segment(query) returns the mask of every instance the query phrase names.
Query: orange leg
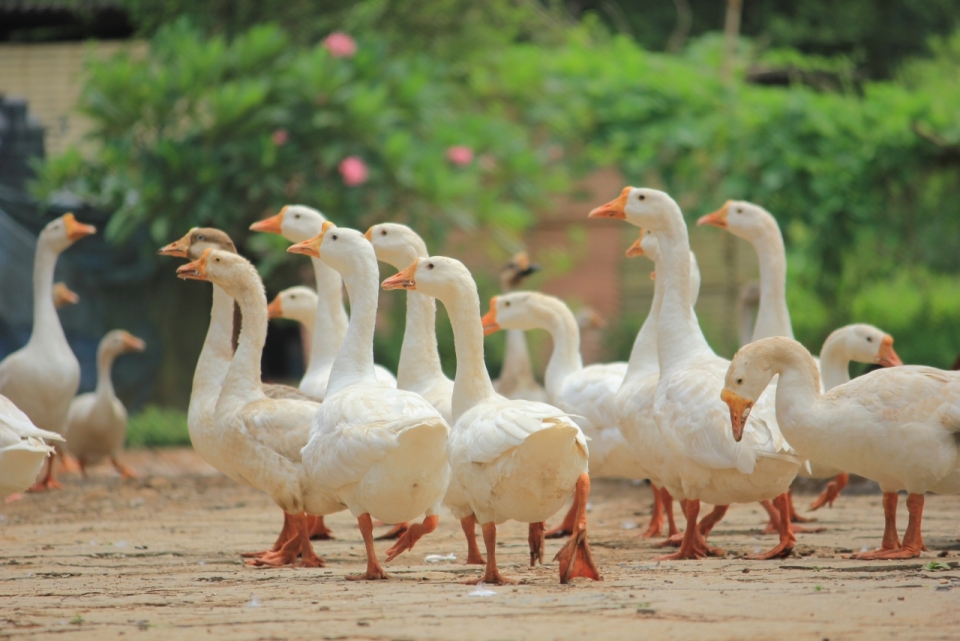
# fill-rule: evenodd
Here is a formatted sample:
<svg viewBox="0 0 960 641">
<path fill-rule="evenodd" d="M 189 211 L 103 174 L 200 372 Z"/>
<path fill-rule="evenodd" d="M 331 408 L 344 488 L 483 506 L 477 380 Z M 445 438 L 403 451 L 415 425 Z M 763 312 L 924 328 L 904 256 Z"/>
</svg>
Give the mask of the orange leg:
<svg viewBox="0 0 960 641">
<path fill-rule="evenodd" d="M 560 525 L 553 529 L 546 532 L 545 537 L 550 539 L 563 538 L 572 534 L 576 523 L 576 516 L 578 508 L 578 499 L 576 495 L 571 506 Z"/>
<path fill-rule="evenodd" d="M 784 558 L 790 555 L 794 547 L 796 539 L 794 535 L 790 516 L 788 499 L 786 492 L 775 499 L 775 504 L 780 517 L 780 540 L 778 545 L 766 553 L 754 555 L 749 555 L 745 558 L 757 560 L 766 560 L 780 558 Z"/>
<path fill-rule="evenodd" d="M 60 460 L 60 465 L 62 472 L 69 473 L 82 471 L 82 465 L 79 460 L 74 458 L 63 451 L 58 451 L 57 455 Z"/>
<path fill-rule="evenodd" d="M 651 486 L 654 497 L 654 503 L 650 523 L 646 531 L 641 534 L 642 538 L 649 538 L 661 535 L 664 521 L 664 502 L 659 488 L 651 483 Z"/>
<path fill-rule="evenodd" d="M 706 556 L 706 551 L 701 548 L 699 544 L 699 531 L 697 525 L 697 518 L 699 514 L 700 506 L 699 500 L 681 500 L 681 507 L 685 513 L 686 523 L 686 528 L 683 534 L 680 544 L 680 549 L 675 553 L 658 557 L 658 560 L 677 560 L 700 559 Z"/>
<path fill-rule="evenodd" d="M 909 494 L 907 501 L 909 516 L 908 527 L 901 546 L 896 529 L 896 515 L 898 496 L 896 492 L 884 493 L 883 502 L 885 517 L 885 528 L 881 548 L 870 552 L 855 554 L 850 558 L 865 560 L 911 558 L 918 556 L 924 548 L 920 531 L 920 524 L 924 499 L 923 495 Z"/>
<path fill-rule="evenodd" d="M 538 561 L 542 566 L 545 546 L 545 522 L 530 523 L 528 533 L 528 542 L 530 550 L 530 566 L 535 567 Z"/>
<path fill-rule="evenodd" d="M 308 515 L 308 532 L 309 530 L 311 540 L 332 540 L 336 538 L 330 530 L 325 525 L 323 516 L 314 516 Z"/>
<path fill-rule="evenodd" d="M 309 541 L 308 518 L 306 514 L 302 513 L 296 515 L 288 514 L 289 526 L 289 535 L 286 541 L 281 545 L 279 550 L 269 552 L 259 557 L 246 561 L 248 565 L 278 567 L 295 565 L 298 557 L 302 557 L 300 565 L 304 567 L 324 567 L 324 561 L 315 554 Z"/>
<path fill-rule="evenodd" d="M 594 563 L 587 540 L 587 528 L 586 507 L 588 500 L 590 488 L 590 480 L 588 474 L 584 473 L 578 479 L 575 491 L 575 503 L 578 507 L 574 531 L 567 542 L 553 559 L 559 561 L 560 584 L 567 584 L 572 578 L 583 577 L 598 581 L 603 579 Z"/>
<path fill-rule="evenodd" d="M 836 476 L 834 480 L 830 481 L 817 499 L 810 505 L 809 510 L 814 511 L 826 505 L 832 507 L 834 502 L 849 482 L 849 474 L 845 473 L 841 473 Z"/>
<path fill-rule="evenodd" d="M 397 523 L 389 531 L 375 538 L 375 540 L 391 540 L 398 539 L 408 530 L 408 523 Z"/>
<path fill-rule="evenodd" d="M 406 530 L 396 543 L 388 550 L 386 562 L 391 561 L 401 553 L 406 550 L 412 550 L 416 542 L 425 535 L 434 531 L 438 525 L 439 519 L 438 515 L 426 516 L 422 524 L 414 523 L 410 524 Z"/>
<path fill-rule="evenodd" d="M 293 531 L 290 522 L 290 515 L 284 512 L 284 516 L 283 527 L 276 541 L 271 549 L 254 552 L 246 552 L 241 554 L 242 557 L 247 558 L 256 558 L 261 557 L 272 552 L 278 552 L 290 537 Z"/>
<path fill-rule="evenodd" d="M 54 478 L 53 461 L 53 456 L 47 458 L 46 463 L 46 471 L 42 479 L 34 484 L 29 490 L 32 492 L 38 492 L 56 489 L 63 489 L 63 486 Z"/>
<path fill-rule="evenodd" d="M 763 532 L 765 534 L 778 533 L 780 530 L 781 517 L 779 511 L 771 500 L 765 500 L 760 502 L 760 504 L 768 514 L 768 522 Z"/>
<path fill-rule="evenodd" d="M 119 462 L 115 456 L 110 458 L 111 463 L 120 475 L 122 479 L 136 479 L 137 477 L 136 473 L 133 470 Z"/>
<path fill-rule="evenodd" d="M 485 565 L 486 563 L 481 554 L 478 547 L 475 530 L 476 522 L 476 518 L 473 514 L 461 520 L 461 525 L 467 541 L 468 549 L 468 554 L 466 564 L 470 564 Z"/>
<path fill-rule="evenodd" d="M 660 488 L 660 493 L 663 505 L 664 512 L 666 513 L 668 525 L 668 537 L 672 537 L 678 535 L 679 532 L 675 521 L 673 509 L 673 499 L 667 488 Z"/>
<path fill-rule="evenodd" d="M 725 515 L 730 505 L 721 505 L 719 506 L 715 506 L 711 512 L 701 520 L 698 526 L 699 534 L 705 539 L 710 533 L 715 526 Z"/>
<path fill-rule="evenodd" d="M 464 582 L 469 585 L 475 585 L 479 583 L 498 585 L 511 584 L 518 582 L 512 579 L 508 579 L 500 575 L 496 563 L 496 524 L 492 522 L 482 525 L 482 532 L 487 554 L 487 561 L 484 576 Z"/>
<path fill-rule="evenodd" d="M 358 526 L 362 535 L 366 549 L 367 561 L 367 568 L 365 573 L 361 575 L 350 575 L 346 576 L 346 580 L 373 580 L 388 579 L 387 575 L 377 560 L 374 546 L 373 527 L 371 517 L 367 512 L 358 517 Z"/>
</svg>

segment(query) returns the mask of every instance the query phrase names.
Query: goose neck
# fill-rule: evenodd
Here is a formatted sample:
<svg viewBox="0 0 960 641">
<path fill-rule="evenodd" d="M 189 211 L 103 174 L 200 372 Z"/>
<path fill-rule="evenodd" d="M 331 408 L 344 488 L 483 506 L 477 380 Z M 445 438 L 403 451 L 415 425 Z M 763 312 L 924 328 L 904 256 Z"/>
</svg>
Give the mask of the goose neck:
<svg viewBox="0 0 960 641">
<path fill-rule="evenodd" d="M 464 413 L 479 403 L 496 396 L 484 360 L 483 329 L 481 319 L 479 298 L 475 286 L 471 287 L 464 285 L 455 295 L 442 301 L 446 307 L 451 320 L 454 336 L 457 365 L 452 400 L 452 411 L 454 423 Z"/>
<path fill-rule="evenodd" d="M 247 402 L 263 396 L 261 381 L 261 362 L 263 347 L 266 340 L 268 321 L 266 296 L 261 279 L 250 266 L 251 273 L 233 283 L 230 290 L 241 310 L 242 322 L 237 347 L 226 375 L 220 396 L 238 398 Z"/>
<path fill-rule="evenodd" d="M 402 389 L 413 389 L 427 382 L 444 378 L 438 350 L 436 334 L 436 299 L 414 291 L 408 291 L 406 300 L 405 330 L 399 360 L 397 373 L 398 387 Z"/>
<path fill-rule="evenodd" d="M 582 370 L 583 364 L 580 349 L 580 333 L 575 317 L 567 306 L 558 300 L 550 298 L 542 298 L 535 305 L 535 313 L 541 326 L 550 333 L 553 343 L 553 350 L 545 372 L 545 386 L 551 398 L 558 395 L 566 378 Z"/>
<path fill-rule="evenodd" d="M 850 381 L 849 368 L 850 359 L 845 350 L 842 340 L 834 333 L 829 336 L 824 344 L 820 355 L 821 371 L 825 391 Z"/>
<path fill-rule="evenodd" d="M 763 235 L 752 242 L 758 257 L 760 280 L 760 291 L 759 306 L 752 337 L 753 341 L 774 336 L 794 337 L 790 316 L 786 301 L 786 283 L 787 267 L 784 244 L 779 228 L 774 224 L 772 228 L 767 230 Z"/>
<path fill-rule="evenodd" d="M 357 261 L 341 274 L 351 305 L 351 313 L 346 332 L 332 365 L 327 390 L 327 396 L 348 385 L 360 382 L 376 384 L 373 354 L 373 344 L 379 293 L 378 270 L 371 246 L 369 256 L 362 254 L 355 254 Z M 323 335 L 316 335 L 314 343 L 324 341 Z"/>
<path fill-rule="evenodd" d="M 655 266 L 658 276 L 654 281 L 654 293 L 650 310 L 634 342 L 629 359 L 625 381 L 650 374 L 659 370 L 658 347 L 658 325 L 664 294 L 662 261 L 656 261 Z"/>
<path fill-rule="evenodd" d="M 97 362 L 97 380 L 96 393 L 98 397 L 105 398 L 110 398 L 115 396 L 114 387 L 112 381 L 112 367 L 115 360 L 118 355 L 116 351 L 102 346 L 98 349 Z"/>
<path fill-rule="evenodd" d="M 41 239 L 38 243 L 35 255 L 33 279 L 33 325 L 30 339 L 30 343 L 59 348 L 68 345 L 53 301 L 53 283 L 55 268 L 59 253 L 49 246 Z"/>
<path fill-rule="evenodd" d="M 771 360 L 770 367 L 771 374 L 779 374 L 776 396 L 776 415 L 783 435 L 802 456 L 812 459 L 821 458 L 817 451 L 828 446 L 834 441 L 830 436 L 829 421 L 823 411 L 819 375 L 815 361 L 798 343 L 777 352 Z"/>
<path fill-rule="evenodd" d="M 343 302 L 343 280 L 340 273 L 317 258 L 311 258 L 314 271 L 318 297 L 315 317 L 313 321 L 309 366 L 310 370 L 328 369 L 336 358 L 347 331 L 348 319 Z"/>
</svg>

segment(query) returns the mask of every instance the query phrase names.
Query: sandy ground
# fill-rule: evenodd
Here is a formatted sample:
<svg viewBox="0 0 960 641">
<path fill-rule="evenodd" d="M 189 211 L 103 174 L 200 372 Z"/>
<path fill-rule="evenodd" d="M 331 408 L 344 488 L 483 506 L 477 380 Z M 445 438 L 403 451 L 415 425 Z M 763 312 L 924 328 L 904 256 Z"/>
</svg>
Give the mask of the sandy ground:
<svg viewBox="0 0 960 641">
<path fill-rule="evenodd" d="M 492 588 L 494 595 L 474 596 L 475 588 L 460 583 L 480 570 L 462 565 L 464 546 L 457 522 L 444 513 L 438 530 L 387 567 L 391 581 L 353 583 L 342 576 L 363 570 L 363 547 L 353 519 L 345 512 L 327 519 L 338 540 L 314 542 L 328 566 L 318 569 L 252 569 L 241 564 L 238 553 L 269 546 L 280 529 L 282 513 L 263 496 L 223 478 L 187 450 L 129 453 L 126 460 L 143 478 L 126 482 L 99 468 L 86 483 L 68 474 L 64 491 L 33 495 L 0 508 L 0 638 L 110 639 L 114 638 L 349 639 L 677 639 L 960 639 L 960 497 L 928 496 L 924 521 L 927 551 L 921 560 L 869 562 L 842 559 L 844 554 L 879 545 L 883 521 L 879 494 L 843 495 L 834 507 L 818 514 L 826 533 L 799 535 L 795 558 L 766 562 L 742 560 L 741 556 L 773 546 L 777 537 L 760 535 L 763 514 L 759 506 L 735 506 L 711 536 L 711 543 L 726 548 L 728 556 L 699 562 L 656 562 L 660 551 L 637 535 L 649 512 L 650 489 L 617 481 L 594 481 L 588 534 L 604 582 L 577 581 L 567 587 L 558 584 L 556 563 L 529 569 L 525 526 L 513 523 L 501 527 L 499 556 L 505 575 L 524 580 L 522 585 Z M 458 561 L 425 562 L 426 555 L 457 555 Z M 560 541 L 547 541 L 549 557 L 559 549 Z M 811 495 L 798 494 L 798 505 L 808 505 Z M 901 533 L 907 519 L 901 500 Z M 381 558 L 389 543 L 379 542 Z"/>
</svg>

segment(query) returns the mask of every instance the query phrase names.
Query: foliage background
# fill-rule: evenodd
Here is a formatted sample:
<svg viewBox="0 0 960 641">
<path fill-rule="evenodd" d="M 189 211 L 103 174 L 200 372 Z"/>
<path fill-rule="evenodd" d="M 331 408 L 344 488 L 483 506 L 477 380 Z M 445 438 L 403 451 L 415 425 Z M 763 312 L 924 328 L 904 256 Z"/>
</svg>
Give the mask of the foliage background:
<svg viewBox="0 0 960 641">
<path fill-rule="evenodd" d="M 293 267 L 282 260 L 280 239 L 246 236 L 247 225 L 291 201 L 316 205 L 341 224 L 362 227 L 386 219 L 411 222 L 435 245 L 452 229 L 483 230 L 501 252 L 516 247 L 521 234 L 577 176 L 614 163 L 631 183 L 661 187 L 676 195 L 690 221 L 732 197 L 761 203 L 779 219 L 789 251 L 789 302 L 797 337 L 815 352 L 831 329 L 853 321 L 872 322 L 894 334 L 903 360 L 948 367 L 960 349 L 960 112 L 960 35 L 955 34 L 960 1 L 898 1 L 746 0 L 730 78 L 723 77 L 723 3 L 705 0 L 589 2 L 368 0 L 356 2 L 207 2 L 124 0 L 150 50 L 91 64 L 81 109 L 95 121 L 95 153 L 72 151 L 43 165 L 35 190 L 46 196 L 66 187 L 116 212 L 107 233 L 118 243 L 143 224 L 160 244 L 196 223 L 222 226 L 259 257 L 269 285 L 291 281 Z M 378 337 L 378 359 L 392 365 L 398 355 L 401 306 Z M 371 176 L 361 187 L 346 187 L 336 167 L 350 154 L 364 159 Z M 338 29 L 357 39 L 357 55 L 336 59 L 323 47 L 323 38 Z M 609 358 L 625 358 L 633 337 L 627 332 L 610 331 Z M 445 158 L 452 145 L 470 145 L 474 161 L 462 167 Z M 441 344 L 448 365 L 452 353 L 449 328 L 441 322 Z M 635 327 L 641 319 L 622 319 L 621 325 Z M 496 286 L 483 280 L 484 295 Z"/>
</svg>

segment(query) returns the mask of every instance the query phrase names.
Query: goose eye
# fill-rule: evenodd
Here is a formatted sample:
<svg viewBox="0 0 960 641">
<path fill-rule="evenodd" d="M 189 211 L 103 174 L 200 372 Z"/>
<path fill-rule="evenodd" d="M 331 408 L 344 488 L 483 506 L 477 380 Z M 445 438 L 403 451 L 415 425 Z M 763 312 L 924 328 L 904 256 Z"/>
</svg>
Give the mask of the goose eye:
<svg viewBox="0 0 960 641">
<path fill-rule="evenodd" d="M 332 236 L 332 240 L 336 241 L 338 238 L 339 237 L 335 234 Z"/>
<path fill-rule="evenodd" d="M 202 234 L 197 236 L 197 240 L 202 241 L 206 240 L 205 239 L 205 238 Z"/>
<path fill-rule="evenodd" d="M 742 209 L 738 208 L 736 211 L 736 213 L 740 214 L 743 213 Z"/>
<path fill-rule="evenodd" d="M 509 302 L 505 302 L 504 305 L 506 307 L 510 307 L 511 303 L 508 301 Z"/>
<path fill-rule="evenodd" d="M 292 300 L 296 299 L 296 295 L 292 295 L 290 296 L 291 300 Z"/>
<path fill-rule="evenodd" d="M 434 269 L 434 264 L 432 263 L 428 263 L 427 268 L 431 270 Z"/>
<path fill-rule="evenodd" d="M 299 214 L 295 214 L 295 219 L 300 219 L 301 217 L 301 215 Z"/>
<path fill-rule="evenodd" d="M 387 234 L 387 229 L 386 231 L 385 229 L 381 231 L 381 235 L 384 236 L 388 235 Z"/>
<path fill-rule="evenodd" d="M 866 337 L 867 342 L 872 342 L 872 337 L 868 336 L 869 337 Z"/>
<path fill-rule="evenodd" d="M 219 263 L 220 261 L 220 259 L 219 258 L 215 258 L 215 262 Z"/>
<path fill-rule="evenodd" d="M 638 196 L 638 200 L 645 200 L 645 195 L 643 194 L 639 194 Z"/>
<path fill-rule="evenodd" d="M 739 378 L 735 380 L 738 385 L 742 385 L 743 381 L 743 379 L 742 378 Z"/>
</svg>

